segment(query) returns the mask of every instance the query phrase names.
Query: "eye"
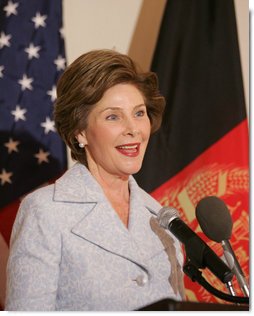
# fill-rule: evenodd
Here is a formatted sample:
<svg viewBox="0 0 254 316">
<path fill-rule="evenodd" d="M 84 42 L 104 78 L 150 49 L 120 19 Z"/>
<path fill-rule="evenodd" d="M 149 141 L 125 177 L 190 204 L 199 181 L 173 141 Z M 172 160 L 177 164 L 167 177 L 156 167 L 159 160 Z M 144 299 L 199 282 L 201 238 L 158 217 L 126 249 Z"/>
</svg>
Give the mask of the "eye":
<svg viewBox="0 0 254 316">
<path fill-rule="evenodd" d="M 143 117 L 146 113 L 146 111 L 144 110 L 138 110 L 140 111 L 136 112 L 135 116 L 138 117 Z"/>
<path fill-rule="evenodd" d="M 111 114 L 107 116 L 106 119 L 107 120 L 113 120 L 113 121 L 118 119 L 118 116 L 115 114 Z"/>
</svg>

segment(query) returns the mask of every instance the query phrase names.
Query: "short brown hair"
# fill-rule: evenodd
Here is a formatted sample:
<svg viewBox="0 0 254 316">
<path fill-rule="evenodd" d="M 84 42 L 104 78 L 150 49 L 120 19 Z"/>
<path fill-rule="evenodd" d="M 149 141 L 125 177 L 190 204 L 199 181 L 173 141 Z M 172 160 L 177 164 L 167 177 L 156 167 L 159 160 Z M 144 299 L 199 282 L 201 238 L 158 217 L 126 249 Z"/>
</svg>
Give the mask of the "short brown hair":
<svg viewBox="0 0 254 316">
<path fill-rule="evenodd" d="M 57 99 L 55 103 L 54 116 L 56 127 L 61 137 L 70 148 L 72 158 L 87 166 L 85 151 L 79 147 L 75 136 L 80 132 L 86 129 L 88 116 L 91 111 L 107 90 L 117 84 L 124 83 L 129 83 L 134 85 L 143 95 L 151 125 L 151 133 L 155 132 L 161 125 L 162 116 L 165 105 L 165 98 L 159 93 L 158 86 L 158 80 L 156 74 L 152 72 L 142 72 L 130 57 L 115 51 L 106 49 L 102 50 L 94 50 L 82 55 L 67 67 L 57 83 Z"/>
</svg>

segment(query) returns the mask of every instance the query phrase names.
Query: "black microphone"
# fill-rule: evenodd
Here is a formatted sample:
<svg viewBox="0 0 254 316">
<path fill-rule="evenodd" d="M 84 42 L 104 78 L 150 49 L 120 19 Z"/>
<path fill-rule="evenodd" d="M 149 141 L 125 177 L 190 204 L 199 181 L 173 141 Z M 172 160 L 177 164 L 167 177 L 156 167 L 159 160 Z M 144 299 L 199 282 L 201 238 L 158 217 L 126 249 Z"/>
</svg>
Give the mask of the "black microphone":
<svg viewBox="0 0 254 316">
<path fill-rule="evenodd" d="M 236 276 L 238 282 L 245 296 L 249 297 L 249 290 L 244 274 L 236 257 L 232 248 L 229 240 L 231 237 L 233 224 L 231 216 L 229 211 L 226 205 L 222 200 L 215 196 L 208 196 L 199 201 L 196 208 L 196 216 L 200 226 L 207 237 L 216 242 L 221 243 L 224 250 L 224 256 L 228 263 L 231 262 L 233 272 Z M 232 263 L 233 258 L 233 265 Z"/>
<path fill-rule="evenodd" d="M 216 254 L 203 240 L 182 221 L 179 217 L 179 213 L 175 208 L 171 207 L 163 207 L 158 214 L 158 221 L 160 226 L 169 230 L 185 247 L 186 255 L 193 265 L 194 265 L 198 268 L 207 268 L 217 277 L 224 283 L 228 283 L 233 277 L 233 273 L 228 267 Z"/>
</svg>

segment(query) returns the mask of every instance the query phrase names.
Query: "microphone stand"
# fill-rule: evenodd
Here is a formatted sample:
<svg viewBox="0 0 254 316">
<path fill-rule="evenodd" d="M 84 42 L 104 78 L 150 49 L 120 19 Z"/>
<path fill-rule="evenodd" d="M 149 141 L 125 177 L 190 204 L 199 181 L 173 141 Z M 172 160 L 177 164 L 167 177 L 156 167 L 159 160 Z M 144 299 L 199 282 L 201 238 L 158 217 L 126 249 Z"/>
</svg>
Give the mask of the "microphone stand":
<svg viewBox="0 0 254 316">
<path fill-rule="evenodd" d="M 226 257 L 224 252 L 224 254 L 221 258 L 228 266 L 231 271 L 234 263 L 233 260 L 233 257 L 231 256 Z M 225 284 L 228 291 L 232 296 L 236 296 L 235 290 L 234 289 L 233 284 L 230 279 L 230 281 L 226 282 Z M 232 260 L 229 259 L 232 257 Z"/>
<path fill-rule="evenodd" d="M 222 240 L 222 242 L 221 243 L 225 254 L 229 253 L 233 258 L 233 264 L 232 271 L 235 275 L 243 293 L 246 297 L 249 297 L 249 289 L 243 272 L 240 266 L 229 241 L 227 240 Z M 227 261 L 227 257 L 225 255 L 226 259 Z"/>
<path fill-rule="evenodd" d="M 212 294 L 224 300 L 235 303 L 244 304 L 249 304 L 249 298 L 247 297 L 232 296 L 220 291 L 216 289 L 212 286 L 203 278 L 202 273 L 188 258 L 183 268 L 184 273 L 194 282 L 196 281 Z"/>
<path fill-rule="evenodd" d="M 226 286 L 229 292 L 232 296 L 236 296 L 236 294 L 234 290 L 233 285 L 231 281 L 228 281 L 226 284 Z"/>
</svg>

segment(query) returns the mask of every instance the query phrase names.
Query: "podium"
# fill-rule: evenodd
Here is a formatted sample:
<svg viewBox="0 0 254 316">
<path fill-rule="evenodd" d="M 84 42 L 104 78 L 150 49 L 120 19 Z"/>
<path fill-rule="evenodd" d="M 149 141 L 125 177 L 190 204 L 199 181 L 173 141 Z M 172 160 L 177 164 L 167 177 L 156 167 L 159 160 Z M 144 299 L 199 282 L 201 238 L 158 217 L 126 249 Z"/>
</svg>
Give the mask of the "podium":
<svg viewBox="0 0 254 316">
<path fill-rule="evenodd" d="M 249 311 L 249 305 L 239 305 L 230 303 L 230 304 L 207 303 L 199 302 L 177 301 L 176 301 L 169 299 L 166 299 L 159 301 L 143 307 L 137 310 L 140 311 Z"/>
</svg>

